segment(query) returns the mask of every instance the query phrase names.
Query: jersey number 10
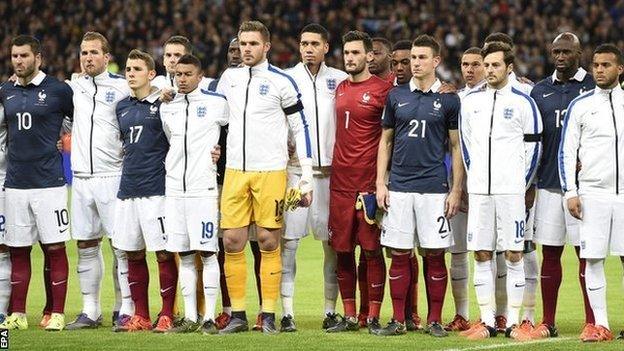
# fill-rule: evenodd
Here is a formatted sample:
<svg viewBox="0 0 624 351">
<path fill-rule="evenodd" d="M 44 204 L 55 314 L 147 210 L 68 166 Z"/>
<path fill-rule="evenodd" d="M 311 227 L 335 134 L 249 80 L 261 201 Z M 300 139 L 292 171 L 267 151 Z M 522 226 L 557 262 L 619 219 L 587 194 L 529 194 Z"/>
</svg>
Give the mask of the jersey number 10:
<svg viewBox="0 0 624 351">
<path fill-rule="evenodd" d="M 18 125 L 18 130 L 29 130 L 32 126 L 32 117 L 31 113 L 27 112 L 19 113 L 18 111 L 17 115 Z"/>
</svg>

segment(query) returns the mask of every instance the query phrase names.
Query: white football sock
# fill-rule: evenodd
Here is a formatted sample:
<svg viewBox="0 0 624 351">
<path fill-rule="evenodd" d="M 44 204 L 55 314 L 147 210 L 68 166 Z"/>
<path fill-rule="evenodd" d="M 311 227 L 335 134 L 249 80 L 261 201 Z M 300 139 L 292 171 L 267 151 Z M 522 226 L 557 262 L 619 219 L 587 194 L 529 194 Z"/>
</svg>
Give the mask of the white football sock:
<svg viewBox="0 0 624 351">
<path fill-rule="evenodd" d="M 607 312 L 606 291 L 606 281 L 604 269 L 604 259 L 586 259 L 586 267 L 585 271 L 586 287 L 588 298 L 595 317 L 595 325 L 600 325 L 608 329 L 609 329 L 609 325 Z"/>
<path fill-rule="evenodd" d="M 100 243 L 97 246 L 85 248 L 78 248 L 78 258 L 77 269 L 83 300 L 83 306 L 82 313 L 84 313 L 92 320 L 97 320 L 101 315 L 100 297 L 101 285 L 104 272 L 104 262 Z"/>
<path fill-rule="evenodd" d="M 184 304 L 185 318 L 195 322 L 197 321 L 197 302 L 196 298 L 197 282 L 197 271 L 195 267 L 195 254 L 187 254 L 189 255 L 180 256 L 179 279 L 181 292 L 183 296 Z"/>
<path fill-rule="evenodd" d="M 539 268 L 538 264 L 537 251 L 534 250 L 524 254 L 524 264 L 525 280 L 526 284 L 523 299 L 523 315 L 522 320 L 528 320 L 535 325 L 535 316 L 536 294 L 538 284 Z"/>
<path fill-rule="evenodd" d="M 474 276 L 473 278 L 476 295 L 476 299 L 480 310 L 482 322 L 491 327 L 495 327 L 495 317 L 492 303 L 494 287 L 494 276 L 492 273 L 492 266 L 491 261 L 479 262 L 475 260 Z"/>
<path fill-rule="evenodd" d="M 220 287 L 220 270 L 216 253 L 208 257 L 202 256 L 203 270 L 202 274 L 203 282 L 203 289 L 205 301 L 205 310 L 204 321 L 213 320 L 214 322 L 217 298 Z"/>
<path fill-rule="evenodd" d="M 507 301 L 508 299 L 507 311 L 508 315 L 507 320 L 507 327 L 510 327 L 515 324 L 519 324 L 519 316 L 522 305 L 525 286 L 524 260 L 522 258 L 517 262 L 512 262 L 508 260 L 506 261 L 507 267 L 507 280 L 506 284 L 507 288 Z"/>
<path fill-rule="evenodd" d="M 467 320 L 469 319 L 469 299 L 468 290 L 469 268 L 468 253 L 451 254 L 451 263 L 450 272 L 452 292 L 454 300 L 456 313 L 457 314 L 463 317 Z"/>
<path fill-rule="evenodd" d="M 504 252 L 496 253 L 495 254 L 495 259 L 492 260 L 492 264 L 494 265 L 495 293 L 495 298 L 494 302 L 495 314 L 507 317 L 507 290 L 506 286 L 507 276 L 507 270 L 505 256 Z"/>
<path fill-rule="evenodd" d="M 119 315 L 127 315 L 131 316 L 134 315 L 134 303 L 132 299 L 131 292 L 128 280 L 128 260 L 126 252 L 118 249 L 113 248 L 113 251 L 116 258 L 117 266 L 117 275 L 116 279 L 118 279 L 119 288 L 121 295 L 121 305 L 119 309 Z"/>
<path fill-rule="evenodd" d="M 114 249 L 111 243 L 111 248 L 113 252 L 112 270 L 111 271 L 113 279 L 114 288 L 115 300 L 113 308 L 113 311 L 119 312 L 121 308 L 122 302 L 122 295 L 119 282 L 119 276 L 118 261 L 117 256 Z"/>
<path fill-rule="evenodd" d="M 283 316 L 290 316 L 294 317 L 293 302 L 294 296 L 296 269 L 296 253 L 299 242 L 298 239 L 289 240 L 283 239 L 281 246 L 282 274 L 280 293 L 281 291 L 282 311 Z"/>
<path fill-rule="evenodd" d="M 8 308 L 11 292 L 11 286 L 10 282 L 11 278 L 11 265 L 10 254 L 8 251 L 0 253 L 0 314 L 7 315 Z"/>
<path fill-rule="evenodd" d="M 326 314 L 334 314 L 339 290 L 336 275 L 336 270 L 337 260 L 336 253 L 331 247 L 328 242 L 324 240 L 322 243 L 324 254 L 323 270 L 324 280 L 325 313 Z"/>
</svg>

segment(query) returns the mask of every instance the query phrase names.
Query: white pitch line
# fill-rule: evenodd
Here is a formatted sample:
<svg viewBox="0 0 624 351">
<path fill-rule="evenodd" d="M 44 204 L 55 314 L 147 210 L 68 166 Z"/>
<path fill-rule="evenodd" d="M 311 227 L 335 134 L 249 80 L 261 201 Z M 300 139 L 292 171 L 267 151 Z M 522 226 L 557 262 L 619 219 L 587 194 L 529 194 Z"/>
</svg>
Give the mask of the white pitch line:
<svg viewBox="0 0 624 351">
<path fill-rule="evenodd" d="M 554 343 L 566 341 L 574 339 L 573 337 L 558 337 L 556 338 L 551 338 L 540 340 L 531 341 L 525 342 L 514 342 L 495 344 L 476 346 L 472 347 L 460 348 L 444 349 L 444 351 L 467 351 L 486 350 L 503 348 L 514 347 L 529 345 L 533 344 L 550 343 Z"/>
</svg>

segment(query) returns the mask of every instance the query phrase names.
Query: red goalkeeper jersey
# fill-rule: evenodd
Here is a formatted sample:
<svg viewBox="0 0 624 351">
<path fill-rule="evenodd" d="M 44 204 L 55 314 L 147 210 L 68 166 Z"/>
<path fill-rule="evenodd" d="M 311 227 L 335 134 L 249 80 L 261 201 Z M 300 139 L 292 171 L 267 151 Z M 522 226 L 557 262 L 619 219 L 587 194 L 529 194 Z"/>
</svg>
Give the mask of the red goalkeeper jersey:
<svg viewBox="0 0 624 351">
<path fill-rule="evenodd" d="M 336 90 L 336 139 L 335 143 L 330 184 L 330 189 L 338 191 L 371 192 L 375 190 L 376 168 L 377 151 L 381 133 L 381 119 L 387 94 L 393 85 L 374 75 L 365 81 L 356 83 L 346 80 L 339 84 Z"/>
</svg>

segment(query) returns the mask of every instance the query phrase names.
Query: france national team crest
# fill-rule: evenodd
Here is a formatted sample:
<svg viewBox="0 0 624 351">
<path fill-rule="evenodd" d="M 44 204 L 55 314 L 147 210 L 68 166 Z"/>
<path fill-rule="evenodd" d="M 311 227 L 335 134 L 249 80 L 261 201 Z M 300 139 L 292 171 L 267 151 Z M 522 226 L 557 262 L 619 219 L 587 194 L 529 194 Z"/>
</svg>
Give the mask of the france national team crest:
<svg viewBox="0 0 624 351">
<path fill-rule="evenodd" d="M 367 103 L 369 102 L 371 97 L 369 93 L 370 92 L 365 92 L 362 97 L 362 101 L 363 103 Z"/>
<path fill-rule="evenodd" d="M 259 88 L 259 91 L 260 95 L 267 95 L 269 91 L 269 85 L 267 84 L 261 84 Z"/>
<path fill-rule="evenodd" d="M 197 109 L 197 116 L 200 118 L 202 118 L 206 116 L 207 108 L 204 106 L 198 106 Z"/>
<path fill-rule="evenodd" d="M 151 106 L 150 107 L 150 113 L 151 115 L 155 115 L 158 110 L 158 107 L 153 105 Z"/>
<path fill-rule="evenodd" d="M 44 90 L 41 90 L 38 94 L 38 99 L 39 103 L 44 103 L 47 96 L 48 95 L 44 93 Z"/>
<path fill-rule="evenodd" d="M 329 79 L 326 79 L 326 84 L 328 89 L 331 90 L 335 90 L 336 88 L 336 79 L 331 78 L 327 78 Z"/>
<path fill-rule="evenodd" d="M 113 103 L 115 99 L 115 92 L 111 90 L 110 90 L 106 92 L 105 98 L 106 102 L 111 103 Z"/>
<path fill-rule="evenodd" d="M 433 107 L 435 111 L 439 111 L 442 106 L 441 102 L 439 100 L 435 100 L 433 103 Z"/>
<path fill-rule="evenodd" d="M 512 108 L 505 108 L 503 112 L 503 115 L 505 119 L 509 119 L 513 118 L 513 116 L 514 112 Z"/>
</svg>

